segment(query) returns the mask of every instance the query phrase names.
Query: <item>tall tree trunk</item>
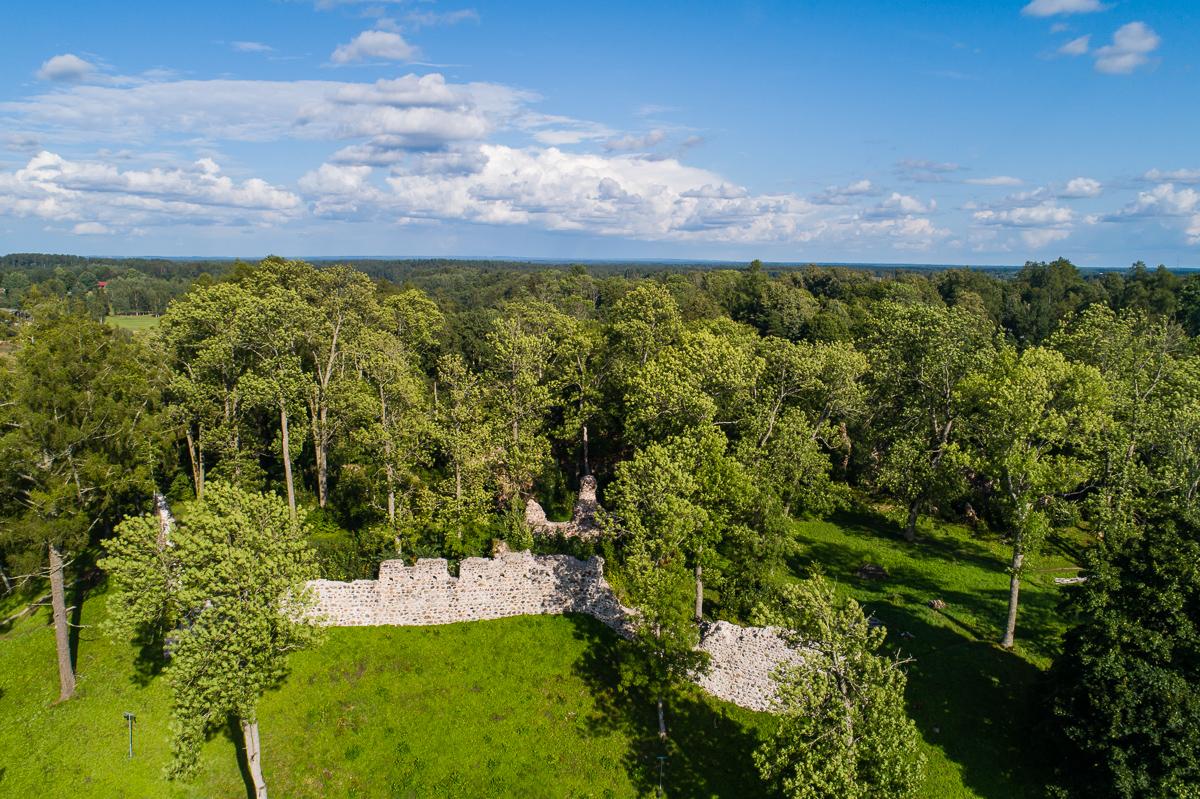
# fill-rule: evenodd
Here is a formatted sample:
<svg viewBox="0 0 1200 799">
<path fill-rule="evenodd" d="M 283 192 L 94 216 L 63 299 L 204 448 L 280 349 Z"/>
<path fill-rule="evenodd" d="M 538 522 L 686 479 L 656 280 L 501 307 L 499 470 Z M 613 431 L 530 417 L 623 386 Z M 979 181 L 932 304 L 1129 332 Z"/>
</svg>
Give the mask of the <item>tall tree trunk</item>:
<svg viewBox="0 0 1200 799">
<path fill-rule="evenodd" d="M 297 515 L 290 448 L 288 417 L 284 400 L 280 397 L 280 422 L 282 455 L 289 508 L 292 518 L 295 519 Z"/>
<path fill-rule="evenodd" d="M 665 722 L 664 705 L 661 695 L 657 699 L 657 714 L 659 730 L 659 736 L 661 740 L 666 740 L 668 736 Z"/>
<path fill-rule="evenodd" d="M 191 465 L 196 499 L 202 498 L 204 476 L 203 472 L 202 453 L 199 448 L 197 437 L 193 436 L 190 422 L 186 427 L 185 433 L 189 457 Z"/>
<path fill-rule="evenodd" d="M 1014 545 L 1010 571 L 1010 584 L 1007 619 L 1004 633 L 1001 643 L 1002 647 L 1010 649 L 1014 646 L 1015 638 L 1015 630 L 1017 617 L 1021 571 L 1024 556 L 1022 539 L 1018 537 Z"/>
<path fill-rule="evenodd" d="M 60 684 L 60 701 L 71 699 L 75 691 L 75 676 L 72 668 L 64 582 L 64 566 L 60 551 L 52 544 L 48 544 L 52 606 Z"/>
<path fill-rule="evenodd" d="M 694 567 L 695 581 L 695 620 L 697 624 L 702 622 L 704 596 L 703 591 L 704 589 L 702 575 L 702 567 L 698 559 Z"/>
<path fill-rule="evenodd" d="M 911 543 L 915 542 L 915 533 L 918 516 L 920 500 L 914 500 L 910 502 L 906 524 L 904 531 L 904 537 L 905 541 Z"/>
<path fill-rule="evenodd" d="M 327 502 L 328 484 L 328 478 L 327 457 L 328 453 L 327 428 L 327 409 L 323 404 L 319 411 L 319 421 L 318 426 L 321 436 L 314 441 L 317 465 L 318 497 L 320 507 L 324 508 Z"/>
<path fill-rule="evenodd" d="M 589 448 L 588 429 L 585 423 L 582 427 L 582 448 L 584 475 L 591 475 L 589 456 Z"/>
<path fill-rule="evenodd" d="M 457 513 L 456 515 L 457 523 L 457 534 L 459 542 L 463 539 L 462 516 L 462 508 L 461 504 L 462 498 L 462 490 L 461 467 L 457 460 L 455 463 L 455 493 Z"/>
<path fill-rule="evenodd" d="M 389 522 L 393 527 L 395 526 L 396 506 L 396 494 L 394 484 L 394 471 L 393 466 L 389 463 L 386 467 L 386 475 L 388 488 L 387 495 L 387 510 Z"/>
<path fill-rule="evenodd" d="M 253 786 L 255 799 L 267 799 L 267 788 L 262 774 L 261 761 L 261 744 L 259 736 L 259 730 L 257 721 L 249 722 L 242 720 L 241 725 L 244 741 L 248 768 Z"/>
</svg>

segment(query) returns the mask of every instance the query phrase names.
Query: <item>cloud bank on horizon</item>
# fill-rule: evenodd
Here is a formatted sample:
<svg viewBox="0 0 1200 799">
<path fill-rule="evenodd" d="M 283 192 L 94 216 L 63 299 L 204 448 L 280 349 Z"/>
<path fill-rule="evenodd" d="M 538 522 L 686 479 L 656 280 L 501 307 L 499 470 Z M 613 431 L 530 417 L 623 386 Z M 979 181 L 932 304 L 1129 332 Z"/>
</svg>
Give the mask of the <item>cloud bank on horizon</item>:
<svg viewBox="0 0 1200 799">
<path fill-rule="evenodd" d="M 0 70 L 0 238 L 16 249 L 112 253 L 221 254 L 256 252 L 546 255 L 560 257 L 755 257 L 826 260 L 1013 262 L 1062 254 L 1110 264 L 1131 258 L 1200 264 L 1200 151 L 1187 161 L 1186 129 L 1159 131 L 1157 141 L 1135 141 L 1098 111 L 1107 95 L 1143 96 L 1192 116 L 1172 86 L 1188 55 L 1167 49 L 1172 33 L 1096 0 L 1035 0 L 1004 12 L 1014 30 L 1035 43 L 1028 54 L 1009 52 L 977 31 L 923 33 L 923 58 L 967 59 L 975 71 L 920 67 L 899 78 L 912 87 L 911 108 L 884 95 L 821 97 L 788 62 L 730 67 L 728 86 L 705 76 L 647 74 L 645 93 L 624 108 L 593 88 L 621 63 L 619 40 L 608 64 L 592 64 L 584 47 L 578 64 L 515 74 L 510 58 L 545 67 L 564 63 L 559 48 L 539 56 L 538 45 L 557 41 L 517 4 L 488 9 L 322 0 L 272 9 L 307 24 L 303 38 L 231 16 L 223 38 L 194 40 L 208 60 L 126 67 L 131 50 L 95 39 L 81 23 L 70 47 L 24 62 L 21 55 L 50 46 L 28 41 Z M 865 86 L 901 57 L 882 52 L 877 63 L 843 63 L 841 80 Z M 875 104 L 892 107 L 873 129 L 836 137 L 840 111 L 853 118 Z M 1037 117 L 1055 98 L 1078 111 L 1074 130 Z M 737 110 L 754 103 L 782 126 L 762 143 L 761 120 L 738 118 Z M 780 7 L 777 14 L 801 37 L 810 19 Z M 503 16 L 497 52 L 483 48 L 493 18 Z M 1006 70 L 1038 75 L 1044 90 L 1006 75 Z M 524 22 L 528 38 L 514 43 L 506 34 Z M 671 64 L 670 47 L 643 64 Z M 934 103 L 961 97 L 959 114 Z M 1025 116 L 1024 124 L 995 128 L 998 120 Z M 956 130 L 942 135 L 942 114 Z M 912 28 L 933 21 L 906 18 Z M 889 126 L 909 131 L 887 138 Z"/>
</svg>

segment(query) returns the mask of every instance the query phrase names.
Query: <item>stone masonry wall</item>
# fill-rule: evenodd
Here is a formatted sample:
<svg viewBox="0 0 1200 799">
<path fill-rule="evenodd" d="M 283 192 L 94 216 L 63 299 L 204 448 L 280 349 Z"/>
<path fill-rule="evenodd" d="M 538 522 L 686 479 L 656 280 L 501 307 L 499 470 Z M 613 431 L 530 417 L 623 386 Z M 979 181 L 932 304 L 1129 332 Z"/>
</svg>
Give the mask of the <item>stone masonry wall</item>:
<svg viewBox="0 0 1200 799">
<path fill-rule="evenodd" d="M 504 553 L 495 558 L 469 558 L 461 561 L 459 577 L 450 576 L 444 559 L 422 559 L 411 567 L 398 560 L 381 563 L 379 580 L 344 582 L 317 580 L 310 583 L 317 597 L 316 615 L 323 623 L 335 626 L 434 625 L 526 615 L 577 613 L 589 614 L 622 635 L 629 636 L 631 611 L 620 604 L 603 575 L 603 558 L 593 557 L 584 561 L 565 555 L 533 555 L 527 552 Z M 754 710 L 770 710 L 776 694 L 770 675 L 781 661 L 801 657 L 771 628 L 743 628 L 723 621 L 705 626 L 700 648 L 711 655 L 710 671 L 696 680 L 702 688 L 717 697 Z"/>
</svg>

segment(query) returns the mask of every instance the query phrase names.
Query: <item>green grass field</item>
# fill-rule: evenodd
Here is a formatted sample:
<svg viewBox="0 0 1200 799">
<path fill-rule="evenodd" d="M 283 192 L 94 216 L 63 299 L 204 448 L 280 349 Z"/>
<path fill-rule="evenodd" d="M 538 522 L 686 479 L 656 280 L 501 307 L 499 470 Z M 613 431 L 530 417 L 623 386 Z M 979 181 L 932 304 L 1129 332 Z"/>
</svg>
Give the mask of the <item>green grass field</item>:
<svg viewBox="0 0 1200 799">
<path fill-rule="evenodd" d="M 916 545 L 904 544 L 898 525 L 871 511 L 838 515 L 832 520 L 797 523 L 803 551 L 792 567 L 801 574 L 813 563 L 889 628 L 888 649 L 897 649 L 914 660 L 909 665 L 909 709 L 925 740 L 930 763 L 924 796 L 996 799 L 1043 796 L 1046 774 L 1039 738 L 1046 722 L 1038 707 L 1042 674 L 1059 647 L 1068 623 L 1059 610 L 1065 589 L 1053 583 L 1053 577 L 1075 574 L 1076 541 L 1056 536 L 1042 555 L 1029 559 L 1029 573 L 1023 582 L 1015 652 L 1006 652 L 997 646 L 1007 608 L 1009 550 L 997 537 L 978 534 L 960 525 L 939 524 L 925 528 Z M 876 581 L 854 576 L 864 562 L 883 566 L 890 576 Z M 936 597 L 948 603 L 943 611 L 932 610 L 927 603 Z"/>
<path fill-rule="evenodd" d="M 616 694 L 614 666 L 622 641 L 587 617 L 524 617 L 430 628 L 347 628 L 331 630 L 321 647 L 294 657 L 290 679 L 263 699 L 261 714 L 265 772 L 272 795 L 282 797 L 619 797 L 653 795 L 660 752 L 651 706 Z M 894 524 L 862 512 L 825 522 L 797 522 L 803 549 L 792 565 L 799 574 L 814 562 L 889 626 L 889 642 L 910 656 L 909 704 L 931 759 L 923 796 L 998 799 L 1040 795 L 1038 681 L 1066 626 L 1056 610 L 1062 591 L 1050 578 L 1071 565 L 1066 541 L 1034 562 L 1026 585 L 1015 654 L 996 648 L 1005 606 L 1004 547 L 961 527 L 939 525 L 914 546 L 902 544 Z M 206 744 L 195 780 L 169 783 L 160 777 L 168 758 L 169 706 L 164 680 L 137 670 L 132 646 L 108 640 L 97 627 L 104 615 L 104 596 L 95 592 L 84 602 L 77 649 L 79 681 L 78 698 L 58 706 L 51 631 L 45 609 L 0 634 L 0 790 L 11 796 L 68 795 L 83 797 L 245 797 L 236 736 L 225 730 Z M 763 796 L 750 756 L 772 719 L 713 700 L 696 690 L 670 701 L 671 752 L 664 771 L 668 797 Z M 125 710 L 137 713 L 136 758 L 126 760 Z M 886 567 L 890 577 L 874 583 L 853 576 L 865 561 Z M 925 605 L 934 596 L 949 603 L 940 613 Z"/>
<path fill-rule="evenodd" d="M 135 333 L 143 333 L 154 330 L 158 327 L 161 317 L 150 315 L 111 315 L 106 318 L 107 323 L 115 327 L 127 329 Z"/>
<path fill-rule="evenodd" d="M 347 628 L 332 630 L 321 647 L 294 657 L 292 674 L 282 688 L 267 694 L 260 709 L 265 773 L 273 797 L 632 797 L 654 792 L 660 751 L 652 708 L 614 693 L 617 637 L 589 617 L 529 617 L 428 628 Z M 219 734 L 203 749 L 198 776 L 190 782 L 165 782 L 160 775 L 169 757 L 169 700 L 163 680 L 139 672 L 133 665 L 133 648 L 107 640 L 95 626 L 103 615 L 103 597 L 86 601 L 78 649 L 79 691 L 75 700 L 57 706 L 52 634 L 44 611 L 19 623 L 0 640 L 0 788 L 10 796 L 147 797 L 244 797 L 238 749 L 231 731 Z M 696 690 L 670 701 L 668 721 L 674 736 L 664 775 L 673 797 L 754 796 L 763 792 L 749 756 L 769 718 L 713 700 Z M 137 713 L 134 760 L 126 760 L 125 710 Z"/>
</svg>

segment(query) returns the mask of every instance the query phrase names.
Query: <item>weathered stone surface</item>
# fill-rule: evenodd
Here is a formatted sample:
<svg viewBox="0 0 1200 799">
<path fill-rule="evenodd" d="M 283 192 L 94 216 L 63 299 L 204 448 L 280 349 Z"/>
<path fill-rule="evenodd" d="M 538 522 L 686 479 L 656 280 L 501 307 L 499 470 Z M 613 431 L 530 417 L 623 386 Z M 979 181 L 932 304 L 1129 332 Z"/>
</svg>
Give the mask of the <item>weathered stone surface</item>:
<svg viewBox="0 0 1200 799">
<path fill-rule="evenodd" d="M 711 656 L 709 670 L 696 678 L 697 684 L 712 695 L 740 706 L 759 711 L 773 711 L 777 693 L 772 674 L 782 662 L 799 663 L 803 657 L 803 652 L 792 647 L 775 627 L 741 627 L 722 620 L 704 626 L 700 648 Z"/>
<path fill-rule="evenodd" d="M 597 482 L 593 476 L 587 475 L 581 479 L 579 494 L 574 507 L 572 521 L 560 522 L 549 521 L 542 506 L 535 500 L 531 498 L 527 501 L 525 512 L 525 521 L 535 535 L 574 537 L 588 539 L 598 537 L 602 532 L 595 518 L 598 507 L 597 494 Z"/>
<path fill-rule="evenodd" d="M 327 623 L 337 626 L 388 625 L 432 625 L 524 615 L 583 613 L 591 615 L 619 632 L 625 632 L 627 610 L 620 605 L 603 575 L 603 558 L 597 556 L 584 561 L 565 555 L 535 556 L 528 552 L 506 552 L 495 558 L 469 558 L 461 561 L 458 578 L 450 575 L 444 559 L 421 559 L 411 567 L 398 560 L 382 562 L 378 581 L 341 582 L 318 580 L 310 583 L 318 598 L 316 613 Z"/>
<path fill-rule="evenodd" d="M 398 560 L 381 563 L 379 580 L 346 582 L 318 580 L 309 583 L 317 598 L 316 614 L 323 623 L 338 626 L 398 625 L 403 626 L 433 625 L 525 615 L 587 613 L 628 638 L 634 612 L 622 606 L 603 575 L 604 559 L 597 556 L 584 561 L 565 555 L 536 555 L 526 552 L 501 552 L 496 558 L 468 558 L 461 562 L 459 577 L 450 576 L 444 559 L 421 559 L 411 567 Z M 711 695 L 760 712 L 771 709 L 776 693 L 771 674 L 780 662 L 801 657 L 773 628 L 743 628 L 723 621 L 704 626 L 700 648 L 710 654 L 710 671 L 695 681 Z"/>
</svg>

